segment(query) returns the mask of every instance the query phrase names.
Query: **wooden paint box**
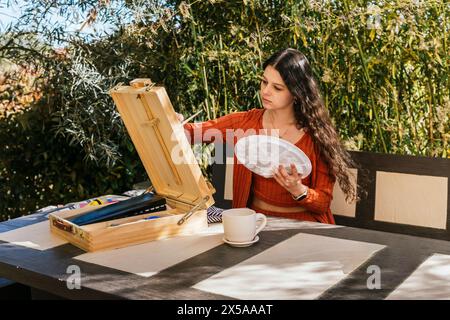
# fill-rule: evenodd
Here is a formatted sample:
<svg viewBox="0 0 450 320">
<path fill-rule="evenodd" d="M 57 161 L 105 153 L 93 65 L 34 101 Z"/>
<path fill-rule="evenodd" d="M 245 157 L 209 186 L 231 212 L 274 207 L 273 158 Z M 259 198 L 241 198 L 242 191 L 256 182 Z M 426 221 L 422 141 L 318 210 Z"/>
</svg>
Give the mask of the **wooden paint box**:
<svg viewBox="0 0 450 320">
<path fill-rule="evenodd" d="M 158 87 L 153 85 L 150 79 L 136 79 L 131 82 L 129 86 L 117 86 L 110 91 L 112 97 L 126 126 L 128 132 L 152 183 L 153 192 L 164 197 L 171 209 L 163 211 L 81 226 L 71 223 L 68 219 L 98 208 L 90 206 L 75 210 L 51 213 L 49 217 L 51 231 L 67 240 L 74 245 L 86 251 L 93 251 L 117 248 L 180 235 L 194 234 L 208 227 L 206 209 L 214 203 L 212 195 L 214 190 L 203 176 L 190 145 L 184 133 L 184 129 L 177 119 L 176 114 L 164 87 Z M 144 219 L 157 215 L 157 219 Z"/>
</svg>

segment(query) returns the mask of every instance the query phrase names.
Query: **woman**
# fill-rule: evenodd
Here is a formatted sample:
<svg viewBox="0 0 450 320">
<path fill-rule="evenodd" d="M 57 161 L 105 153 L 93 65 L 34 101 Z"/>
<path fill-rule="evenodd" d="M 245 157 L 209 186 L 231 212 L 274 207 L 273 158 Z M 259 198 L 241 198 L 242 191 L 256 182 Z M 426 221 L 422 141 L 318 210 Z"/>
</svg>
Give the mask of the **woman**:
<svg viewBox="0 0 450 320">
<path fill-rule="evenodd" d="M 260 92 L 263 108 L 234 113 L 206 122 L 185 124 L 184 129 L 193 137 L 195 129 L 204 133 L 210 129 L 220 130 L 225 141 L 226 130 L 251 129 L 270 133 L 274 130 L 278 130 L 280 138 L 291 142 L 303 151 L 311 160 L 312 172 L 307 178 L 301 180 L 293 163 L 289 174 L 281 165 L 276 171 L 273 178 L 265 178 L 250 171 L 235 159 L 233 175 L 233 207 L 250 207 L 256 211 L 269 215 L 331 224 L 335 223 L 330 208 L 334 183 L 337 179 L 348 200 L 357 199 L 347 168 L 353 165 L 350 156 L 342 147 L 320 95 L 318 86 L 306 57 L 296 49 L 286 49 L 273 54 L 263 65 L 264 72 L 262 76 Z M 203 137 L 202 142 L 212 142 L 211 138 Z"/>
</svg>

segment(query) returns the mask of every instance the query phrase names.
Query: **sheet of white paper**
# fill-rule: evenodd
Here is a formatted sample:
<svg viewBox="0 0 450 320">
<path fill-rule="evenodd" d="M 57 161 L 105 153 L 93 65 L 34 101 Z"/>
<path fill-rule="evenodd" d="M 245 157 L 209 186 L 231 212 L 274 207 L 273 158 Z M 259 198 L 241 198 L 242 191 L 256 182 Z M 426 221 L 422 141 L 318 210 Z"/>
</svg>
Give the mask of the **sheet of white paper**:
<svg viewBox="0 0 450 320">
<path fill-rule="evenodd" d="M 51 233 L 49 223 L 49 221 L 44 221 L 42 222 L 19 228 L 8 232 L 0 233 L 0 240 L 3 241 L 9 242 L 16 245 L 27 247 L 38 250 L 45 250 L 62 245 L 68 243 L 67 241 Z"/>
<path fill-rule="evenodd" d="M 195 235 L 185 236 L 181 236 L 142 244 L 113 250 L 103 251 L 88 253 L 75 257 L 75 259 L 131 273 L 148 278 L 162 270 L 195 256 L 222 244 L 223 232 L 223 228 L 222 224 L 211 224 L 206 230 Z"/>
<path fill-rule="evenodd" d="M 195 285 L 194 288 L 239 299 L 313 299 L 335 284 L 385 246 L 381 245 L 308 234 L 298 234 L 272 247 L 265 251 L 215 275 Z"/>
<path fill-rule="evenodd" d="M 450 300 L 450 255 L 434 254 L 420 265 L 408 278 L 386 298 L 390 300 L 400 300 L 412 299 L 416 300 L 423 299 L 428 299 L 432 300 L 443 299 Z"/>
</svg>

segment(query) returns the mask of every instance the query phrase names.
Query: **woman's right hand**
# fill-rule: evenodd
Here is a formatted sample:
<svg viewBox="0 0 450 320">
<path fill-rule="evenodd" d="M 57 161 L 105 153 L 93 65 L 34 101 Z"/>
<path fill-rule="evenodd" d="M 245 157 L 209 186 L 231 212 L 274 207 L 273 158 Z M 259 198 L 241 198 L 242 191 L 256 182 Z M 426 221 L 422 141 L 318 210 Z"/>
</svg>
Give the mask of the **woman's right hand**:
<svg viewBox="0 0 450 320">
<path fill-rule="evenodd" d="M 179 121 L 182 122 L 184 121 L 184 116 L 182 114 L 178 113 L 176 113 L 176 116 Z"/>
</svg>

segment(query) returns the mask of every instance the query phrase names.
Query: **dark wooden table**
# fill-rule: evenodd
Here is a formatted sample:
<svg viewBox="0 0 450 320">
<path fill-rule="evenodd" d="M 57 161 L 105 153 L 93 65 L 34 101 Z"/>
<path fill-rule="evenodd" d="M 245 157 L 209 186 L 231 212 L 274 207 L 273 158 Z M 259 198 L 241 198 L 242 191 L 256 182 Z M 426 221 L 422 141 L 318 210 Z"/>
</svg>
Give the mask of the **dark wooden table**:
<svg viewBox="0 0 450 320">
<path fill-rule="evenodd" d="M 415 271 L 422 263 L 435 254 L 450 255 L 450 242 L 390 233 L 347 227 L 336 227 L 328 228 L 324 225 L 307 223 L 285 219 L 269 218 L 268 226 L 261 233 L 259 242 L 248 248 L 234 248 L 225 244 L 221 244 L 160 271 L 149 277 L 144 277 L 131 273 L 91 263 L 75 260 L 74 257 L 81 255 L 83 251 L 69 244 L 65 244 L 46 250 L 37 250 L 0 240 L 0 277 L 5 278 L 60 297 L 71 299 L 232 299 L 236 297 L 201 290 L 194 287 L 199 283 L 224 271 L 259 255 L 288 239 L 300 234 L 320 236 L 330 238 L 337 242 L 341 239 L 381 245 L 383 248 L 371 256 L 349 273 L 315 297 L 315 299 L 385 299 Z M 42 215 L 33 215 L 0 223 L 0 233 L 6 232 L 44 221 L 46 217 Z M 69 265 L 78 265 L 82 271 L 81 289 L 68 289 L 66 281 L 70 275 L 66 272 Z M 381 269 L 381 289 L 369 289 L 367 285 L 369 274 L 367 268 L 373 264 Z M 318 254 L 317 249 L 312 243 L 303 243 L 302 248 Z M 317 281 L 322 276 L 317 271 Z M 274 295 L 273 299 L 280 298 Z"/>
</svg>

